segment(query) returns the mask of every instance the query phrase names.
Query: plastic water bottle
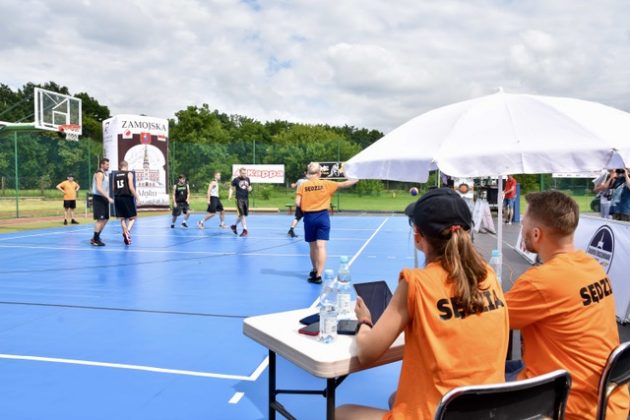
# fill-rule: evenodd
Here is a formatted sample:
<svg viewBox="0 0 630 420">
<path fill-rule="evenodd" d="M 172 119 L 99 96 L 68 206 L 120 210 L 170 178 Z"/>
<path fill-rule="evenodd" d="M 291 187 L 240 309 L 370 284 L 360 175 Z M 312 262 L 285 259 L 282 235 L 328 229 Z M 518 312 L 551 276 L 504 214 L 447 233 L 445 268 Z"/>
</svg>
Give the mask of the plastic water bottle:
<svg viewBox="0 0 630 420">
<path fill-rule="evenodd" d="M 502 267 L 501 254 L 499 250 L 497 249 L 493 249 L 489 263 L 489 264 L 494 270 L 496 274 L 498 280 L 500 285 L 502 285 Z"/>
<path fill-rule="evenodd" d="M 320 295 L 320 319 L 319 330 L 320 328 L 319 340 L 325 343 L 329 343 L 335 340 L 337 336 L 337 311 L 336 307 L 337 301 L 337 294 L 334 273 L 332 269 L 327 269 L 324 271 L 322 291 Z"/>
<path fill-rule="evenodd" d="M 347 256 L 340 256 L 340 263 L 337 275 L 337 303 L 338 319 L 343 320 L 354 319 L 355 317 L 354 311 L 351 303 L 356 299 L 356 294 L 351 283 L 351 277 L 349 265 L 349 260 Z"/>
</svg>

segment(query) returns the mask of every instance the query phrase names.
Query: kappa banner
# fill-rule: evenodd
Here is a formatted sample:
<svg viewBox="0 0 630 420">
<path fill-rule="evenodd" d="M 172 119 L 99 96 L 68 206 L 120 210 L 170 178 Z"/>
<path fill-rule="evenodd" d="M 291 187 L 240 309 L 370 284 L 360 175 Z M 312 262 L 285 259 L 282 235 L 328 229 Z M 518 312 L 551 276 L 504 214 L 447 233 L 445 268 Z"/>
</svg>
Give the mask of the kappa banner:
<svg viewBox="0 0 630 420">
<path fill-rule="evenodd" d="M 624 322 L 630 320 L 630 284 L 627 280 L 630 269 L 630 223 L 590 216 L 581 216 L 575 235 L 575 242 L 577 247 L 584 250 L 600 262 L 607 274 L 612 285 L 615 301 L 617 318 Z"/>
<path fill-rule="evenodd" d="M 104 156 L 110 159 L 110 169 L 113 171 L 118 169 L 118 165 L 121 160 L 129 162 L 129 170 L 134 171 L 136 178 L 136 188 L 140 198 L 140 208 L 160 208 L 169 206 L 169 191 L 167 166 L 168 146 L 168 121 L 164 119 L 134 115 L 117 115 L 104 121 L 103 126 Z"/>
<path fill-rule="evenodd" d="M 250 178 L 251 183 L 260 183 L 283 184 L 285 181 L 285 169 L 283 164 L 249 164 L 251 165 L 234 164 L 232 167 L 232 179 L 239 176 L 239 171 L 242 167 L 246 169 L 246 176 Z"/>
</svg>

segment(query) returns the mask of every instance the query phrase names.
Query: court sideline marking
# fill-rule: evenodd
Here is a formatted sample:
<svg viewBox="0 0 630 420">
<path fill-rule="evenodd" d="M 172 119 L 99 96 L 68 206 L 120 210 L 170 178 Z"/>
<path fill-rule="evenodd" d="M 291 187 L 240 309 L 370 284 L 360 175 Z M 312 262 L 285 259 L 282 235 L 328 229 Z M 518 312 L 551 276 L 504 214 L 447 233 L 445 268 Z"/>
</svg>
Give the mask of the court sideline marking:
<svg viewBox="0 0 630 420">
<path fill-rule="evenodd" d="M 202 372 L 186 370 L 160 368 L 149 366 L 114 363 L 90 361 L 85 360 L 45 357 L 8 354 L 0 354 L 0 359 L 22 360 L 57 363 L 90 366 L 104 367 L 133 370 L 191 376 L 221 379 L 227 379 L 245 381 L 256 381 L 268 364 L 268 360 L 264 360 L 252 374 L 248 376 Z"/>
</svg>

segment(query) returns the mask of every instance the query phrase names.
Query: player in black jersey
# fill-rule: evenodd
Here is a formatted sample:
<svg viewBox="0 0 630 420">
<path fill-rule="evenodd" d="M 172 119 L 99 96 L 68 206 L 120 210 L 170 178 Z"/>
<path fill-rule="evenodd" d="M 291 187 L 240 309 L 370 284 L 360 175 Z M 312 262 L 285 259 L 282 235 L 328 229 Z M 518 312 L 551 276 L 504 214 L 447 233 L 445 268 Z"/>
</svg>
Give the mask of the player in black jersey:
<svg viewBox="0 0 630 420">
<path fill-rule="evenodd" d="M 228 195 L 228 200 L 231 200 L 234 192 L 236 197 L 237 218 L 234 224 L 230 226 L 230 227 L 234 234 L 237 234 L 237 225 L 242 222 L 243 230 L 240 236 L 245 238 L 248 234 L 246 217 L 248 216 L 249 200 L 249 194 L 252 190 L 250 179 L 246 175 L 246 168 L 239 168 L 239 176 L 232 180 Z"/>
<path fill-rule="evenodd" d="M 179 174 L 178 183 L 173 186 L 173 202 L 172 219 L 171 228 L 174 228 L 177 217 L 183 212 L 185 216 L 182 223 L 182 227 L 187 228 L 188 226 L 187 221 L 190 216 L 189 203 L 190 193 L 188 184 L 185 175 Z"/>
<path fill-rule="evenodd" d="M 128 171 L 128 163 L 124 160 L 119 163 L 119 170 L 114 176 L 114 194 L 116 214 L 120 221 L 122 229 L 123 240 L 126 245 L 131 245 L 131 230 L 135 222 L 137 215 L 136 204 L 140 199 L 135 189 L 133 179 L 133 173 Z"/>
</svg>

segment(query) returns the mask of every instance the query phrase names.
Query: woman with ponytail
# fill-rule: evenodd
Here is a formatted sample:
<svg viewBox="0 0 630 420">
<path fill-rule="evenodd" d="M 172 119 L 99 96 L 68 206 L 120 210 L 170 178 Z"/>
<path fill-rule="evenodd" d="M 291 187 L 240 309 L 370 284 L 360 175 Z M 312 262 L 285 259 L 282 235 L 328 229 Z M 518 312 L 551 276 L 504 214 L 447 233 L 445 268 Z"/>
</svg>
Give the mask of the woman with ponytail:
<svg viewBox="0 0 630 420">
<path fill-rule="evenodd" d="M 402 269 L 399 278 L 399 284 L 389 305 L 377 323 L 372 325 L 370 312 L 359 297 L 355 309 L 359 325 L 356 336 L 358 357 L 361 363 L 368 364 L 380 358 L 401 332 L 405 332 L 405 346 L 398 388 L 390 401 L 390 411 L 365 406 L 345 405 L 337 408 L 336 419 L 432 419 L 440 400 L 445 393 L 458 386 L 504 382 L 504 368 L 508 343 L 509 321 L 502 290 L 494 272 L 474 247 L 470 234 L 472 219 L 468 206 L 454 191 L 444 188 L 431 190 L 405 210 L 413 230 L 415 246 L 425 254 L 425 268 Z"/>
</svg>

